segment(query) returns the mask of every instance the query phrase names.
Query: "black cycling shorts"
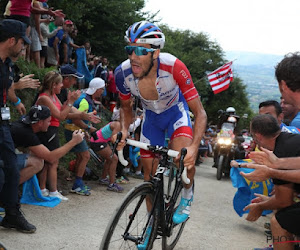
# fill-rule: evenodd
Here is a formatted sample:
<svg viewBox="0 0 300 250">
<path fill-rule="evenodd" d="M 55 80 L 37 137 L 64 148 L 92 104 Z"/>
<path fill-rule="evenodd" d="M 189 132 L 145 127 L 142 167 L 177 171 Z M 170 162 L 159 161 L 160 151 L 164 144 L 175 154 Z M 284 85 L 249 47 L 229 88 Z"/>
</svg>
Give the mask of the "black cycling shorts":
<svg viewBox="0 0 300 250">
<path fill-rule="evenodd" d="M 288 207 L 282 209 L 278 211 L 275 215 L 276 219 L 282 228 L 291 233 L 296 235 L 300 235 L 300 203 L 296 203 Z"/>
<path fill-rule="evenodd" d="M 105 142 L 100 143 L 96 143 L 92 142 L 90 144 L 91 149 L 96 152 L 98 152 L 103 149 L 107 147 L 106 146 L 109 144 Z"/>
</svg>

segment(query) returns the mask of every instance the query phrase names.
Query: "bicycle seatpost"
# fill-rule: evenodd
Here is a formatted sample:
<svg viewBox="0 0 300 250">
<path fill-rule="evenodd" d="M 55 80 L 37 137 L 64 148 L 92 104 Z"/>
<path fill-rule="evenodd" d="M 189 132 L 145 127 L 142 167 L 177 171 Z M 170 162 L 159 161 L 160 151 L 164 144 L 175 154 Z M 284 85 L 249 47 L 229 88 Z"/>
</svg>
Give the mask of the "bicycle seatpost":
<svg viewBox="0 0 300 250">
<path fill-rule="evenodd" d="M 117 138 L 113 146 L 112 153 L 110 157 L 111 158 L 112 158 L 116 150 L 118 144 L 121 140 L 122 136 L 122 132 L 118 132 L 117 134 Z"/>
</svg>

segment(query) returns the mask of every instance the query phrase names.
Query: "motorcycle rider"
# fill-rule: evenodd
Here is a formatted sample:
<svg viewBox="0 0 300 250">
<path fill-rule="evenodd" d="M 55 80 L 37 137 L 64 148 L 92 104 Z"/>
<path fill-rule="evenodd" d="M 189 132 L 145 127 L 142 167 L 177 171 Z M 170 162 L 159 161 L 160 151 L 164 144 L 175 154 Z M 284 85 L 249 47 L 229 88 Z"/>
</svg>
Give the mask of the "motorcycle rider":
<svg viewBox="0 0 300 250">
<path fill-rule="evenodd" d="M 226 122 L 232 123 L 234 126 L 234 128 L 232 138 L 233 139 L 239 144 L 238 141 L 235 140 L 237 135 L 239 134 L 238 127 L 237 129 L 237 124 L 238 122 L 240 117 L 237 115 L 236 116 L 236 111 L 234 107 L 228 106 L 230 107 L 227 107 L 226 111 L 220 110 L 218 111 L 219 117 L 219 126 L 217 126 L 221 129 L 223 124 Z M 217 161 L 219 149 L 218 143 L 216 143 L 214 149 L 214 163 L 212 167 L 217 167 Z M 235 158 L 245 158 L 243 157 L 243 153 L 239 146 L 237 148 L 236 146 Z"/>
</svg>

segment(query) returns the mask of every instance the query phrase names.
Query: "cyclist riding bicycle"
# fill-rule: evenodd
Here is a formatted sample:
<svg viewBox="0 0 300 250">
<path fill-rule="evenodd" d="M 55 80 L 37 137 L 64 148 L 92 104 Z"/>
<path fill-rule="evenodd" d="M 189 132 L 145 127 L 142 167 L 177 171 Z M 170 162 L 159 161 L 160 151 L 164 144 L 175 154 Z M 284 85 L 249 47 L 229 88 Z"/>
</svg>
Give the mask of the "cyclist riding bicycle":
<svg viewBox="0 0 300 250">
<path fill-rule="evenodd" d="M 193 180 L 195 172 L 195 162 L 200 142 L 206 127 L 206 114 L 201 103 L 198 93 L 192 81 L 191 75 L 185 65 L 173 55 L 159 52 L 164 47 L 165 37 L 161 30 L 155 25 L 146 21 L 141 21 L 131 25 L 126 32 L 125 39 L 128 44 L 125 49 L 128 54 L 129 59 L 120 64 L 115 71 L 115 78 L 116 84 L 119 90 L 119 95 L 121 102 L 120 116 L 122 139 L 117 149 L 120 150 L 125 144 L 125 140 L 129 126 L 132 121 L 132 108 L 130 104 L 131 95 L 139 97 L 142 103 L 144 113 L 140 141 L 154 145 L 159 145 L 163 146 L 165 141 L 165 131 L 167 131 L 170 141 L 169 146 L 173 149 L 179 151 L 185 146 L 187 150 L 187 154 L 184 160 L 184 164 L 188 170 L 188 177 L 191 181 L 189 185 L 185 185 L 183 190 L 180 204 L 173 217 L 174 223 L 181 223 L 188 219 L 190 211 L 190 206 L 193 199 Z M 141 156 L 144 173 L 144 180 L 149 182 L 151 174 L 153 177 L 157 166 L 153 166 L 154 155 L 150 152 L 141 149 Z M 195 118 L 193 130 L 191 123 L 190 118 L 188 113 L 189 109 L 193 112 Z M 174 160 L 178 161 L 179 157 Z"/>
</svg>

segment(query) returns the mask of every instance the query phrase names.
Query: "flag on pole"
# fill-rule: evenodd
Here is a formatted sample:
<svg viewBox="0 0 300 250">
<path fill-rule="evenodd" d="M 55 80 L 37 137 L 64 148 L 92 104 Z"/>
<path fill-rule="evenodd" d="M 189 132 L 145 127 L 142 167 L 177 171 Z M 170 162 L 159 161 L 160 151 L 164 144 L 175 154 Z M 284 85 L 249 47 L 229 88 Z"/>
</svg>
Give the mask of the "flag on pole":
<svg viewBox="0 0 300 250">
<path fill-rule="evenodd" d="M 227 89 L 228 89 L 230 83 L 233 79 L 232 66 L 232 61 L 225 64 L 209 74 L 208 75 L 208 79 L 214 93 L 215 94 L 217 94 Z"/>
</svg>

